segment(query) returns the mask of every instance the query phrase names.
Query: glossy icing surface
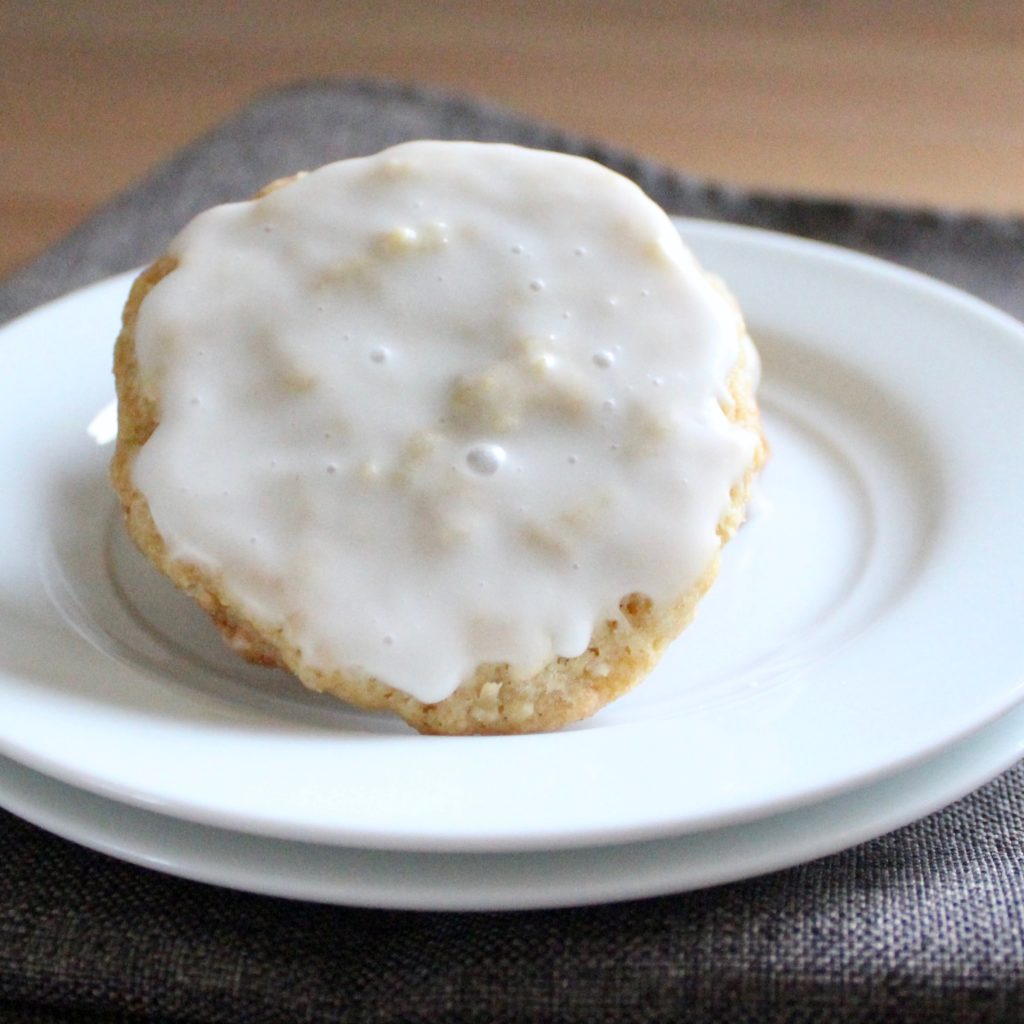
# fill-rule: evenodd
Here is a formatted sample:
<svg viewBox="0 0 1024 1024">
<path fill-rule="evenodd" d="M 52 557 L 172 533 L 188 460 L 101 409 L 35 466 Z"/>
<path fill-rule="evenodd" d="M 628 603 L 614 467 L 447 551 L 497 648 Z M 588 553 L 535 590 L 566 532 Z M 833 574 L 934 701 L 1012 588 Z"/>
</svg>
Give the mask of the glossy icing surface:
<svg viewBox="0 0 1024 1024">
<path fill-rule="evenodd" d="M 322 168 L 260 199 L 218 207 L 196 218 L 168 250 L 180 264 L 143 301 L 135 335 L 142 386 L 157 399 L 160 423 L 135 460 L 132 475 L 173 555 L 219 576 L 224 594 L 245 616 L 283 632 L 312 666 L 363 671 L 428 703 L 445 698 L 482 662 L 507 662 L 528 674 L 555 658 L 583 653 L 598 622 L 617 616 L 620 599 L 637 591 L 660 603 L 676 600 L 704 573 L 718 548 L 716 527 L 755 450 L 753 432 L 731 424 L 721 409 L 744 339 L 738 311 L 708 282 L 664 213 L 628 181 L 587 160 L 507 146 L 420 142 Z"/>
</svg>

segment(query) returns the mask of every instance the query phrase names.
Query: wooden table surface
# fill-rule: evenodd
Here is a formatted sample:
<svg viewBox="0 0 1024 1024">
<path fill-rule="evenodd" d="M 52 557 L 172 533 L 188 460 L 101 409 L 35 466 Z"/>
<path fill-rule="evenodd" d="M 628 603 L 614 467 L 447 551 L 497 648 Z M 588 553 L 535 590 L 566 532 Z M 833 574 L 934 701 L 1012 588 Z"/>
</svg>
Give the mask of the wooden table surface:
<svg viewBox="0 0 1024 1024">
<path fill-rule="evenodd" d="M 898 0 L 645 2 L 566 0 L 557 3 L 402 0 L 129 3 L 62 0 L 0 0 L 0 277 L 53 241 L 100 203 L 261 90 L 306 77 L 381 75 L 478 94 L 556 124 L 622 145 L 720 181 L 769 188 L 1024 214 L 1024 0 Z"/>
</svg>

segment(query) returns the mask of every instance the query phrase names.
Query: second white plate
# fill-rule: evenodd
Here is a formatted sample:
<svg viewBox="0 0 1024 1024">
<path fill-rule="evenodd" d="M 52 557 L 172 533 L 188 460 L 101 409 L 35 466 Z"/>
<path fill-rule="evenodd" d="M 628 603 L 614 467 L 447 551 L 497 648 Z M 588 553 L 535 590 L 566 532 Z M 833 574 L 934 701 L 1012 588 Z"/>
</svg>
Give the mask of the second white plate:
<svg viewBox="0 0 1024 1024">
<path fill-rule="evenodd" d="M 492 851 L 619 843 L 722 826 L 778 813 L 891 774 L 978 730 L 1022 698 L 1024 631 L 1019 630 L 1019 580 L 1024 577 L 1024 520 L 1004 514 L 1024 497 L 1024 465 L 1012 425 L 1024 421 L 1024 328 L 973 298 L 885 263 L 808 242 L 729 226 L 688 223 L 683 231 L 707 267 L 723 275 L 740 298 L 765 359 L 764 406 L 774 457 L 764 475 L 762 507 L 725 553 L 722 575 L 692 626 L 643 686 L 587 723 L 554 735 L 489 739 L 424 738 L 388 720 L 305 693 L 288 677 L 238 665 L 193 606 L 155 574 L 123 539 L 106 479 L 111 427 L 110 351 L 128 281 L 124 276 L 71 295 L 0 331 L 0 469 L 6 484 L 0 511 L 0 752 L 78 787 L 193 821 L 270 836 L 386 849 Z"/>
<path fill-rule="evenodd" d="M 0 805 L 55 833 L 118 858 L 163 872 L 243 890 L 306 900 L 390 909 L 469 911 L 519 910 L 610 902 L 683 891 L 740 880 L 833 853 L 913 821 L 977 787 L 1024 755 L 1024 708 L 1018 707 L 990 726 L 925 763 L 864 788 L 813 805 L 746 824 L 647 842 L 571 850 L 494 854 L 430 854 L 356 849 L 273 839 L 192 824 L 85 793 L 0 757 Z"/>
</svg>

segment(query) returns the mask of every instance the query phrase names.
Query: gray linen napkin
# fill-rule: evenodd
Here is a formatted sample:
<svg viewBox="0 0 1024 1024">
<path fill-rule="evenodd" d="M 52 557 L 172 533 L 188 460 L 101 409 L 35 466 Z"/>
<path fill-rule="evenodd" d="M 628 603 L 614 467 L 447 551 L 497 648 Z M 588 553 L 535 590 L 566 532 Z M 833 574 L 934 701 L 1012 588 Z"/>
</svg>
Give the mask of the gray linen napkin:
<svg viewBox="0 0 1024 1024">
<path fill-rule="evenodd" d="M 842 854 L 759 879 L 690 894 L 587 909 L 478 915 L 351 910 L 249 895 L 163 876 L 84 850 L 0 812 L 0 1022 L 297 1022 L 696 1021 L 976 1022 L 1024 1019 L 1024 816 L 1020 804 L 1023 764 L 941 814 Z M 584 141 L 479 103 L 383 82 L 307 84 L 265 96 L 117 199 L 0 287 L 0 320 L 155 255 L 189 217 L 214 202 L 245 196 L 273 177 L 414 137 L 501 140 L 589 155 L 632 177 L 671 212 L 769 227 L 834 242 L 890 258 L 960 285 L 1019 316 L 1024 315 L 1024 221 L 758 195 L 709 185 L 611 148 Z"/>
</svg>

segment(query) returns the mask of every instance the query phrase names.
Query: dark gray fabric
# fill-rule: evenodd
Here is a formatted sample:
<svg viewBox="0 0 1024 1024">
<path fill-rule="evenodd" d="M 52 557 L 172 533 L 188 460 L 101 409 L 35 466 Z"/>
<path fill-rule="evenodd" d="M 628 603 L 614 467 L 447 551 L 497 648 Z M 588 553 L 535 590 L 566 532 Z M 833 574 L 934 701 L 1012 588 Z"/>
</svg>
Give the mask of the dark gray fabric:
<svg viewBox="0 0 1024 1024">
<path fill-rule="evenodd" d="M 709 891 L 597 908 L 516 914 L 416 914 L 332 908 L 236 893 L 153 873 L 83 850 L 0 812 L 0 1022 L 47 1024 L 105 1021 L 228 1022 L 408 1021 L 734 1022 L 966 1022 L 1024 1020 L 1024 819 L 1020 799 L 1024 768 L 1020 765 L 968 799 L 912 827 L 810 865 Z M 712 186 L 475 103 L 378 82 L 306 85 L 267 96 L 133 188 L 0 288 L 0 321 L 80 285 L 147 260 L 194 213 L 215 201 L 244 196 L 275 176 L 412 137 L 498 139 L 588 154 L 632 176 L 671 211 L 777 228 L 877 253 L 948 279 L 1019 315 L 1024 314 L 1024 222 L 748 195 Z"/>
</svg>

